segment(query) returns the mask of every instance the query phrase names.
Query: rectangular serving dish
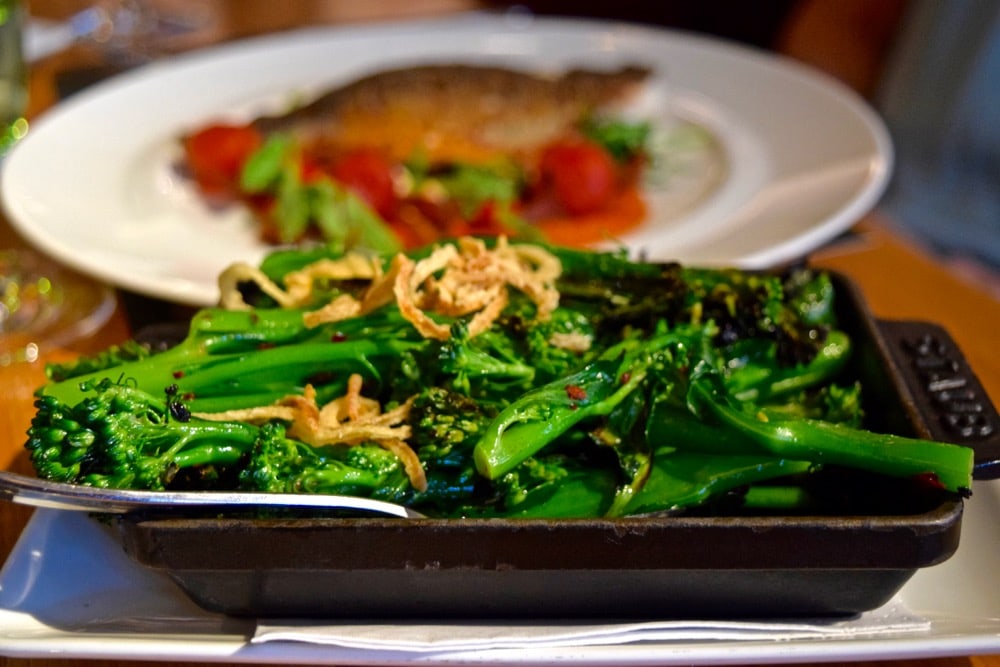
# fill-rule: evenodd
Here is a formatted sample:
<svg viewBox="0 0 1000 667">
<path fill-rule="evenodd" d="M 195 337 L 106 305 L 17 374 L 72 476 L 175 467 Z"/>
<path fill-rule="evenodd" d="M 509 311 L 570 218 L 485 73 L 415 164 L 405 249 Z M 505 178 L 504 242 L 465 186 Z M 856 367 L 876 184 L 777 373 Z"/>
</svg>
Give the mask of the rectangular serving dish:
<svg viewBox="0 0 1000 667">
<path fill-rule="evenodd" d="M 355 618 L 554 617 L 704 618 L 830 616 L 850 615 L 877 608 L 890 599 L 917 570 L 947 560 L 959 546 L 963 500 L 905 482 L 889 482 L 853 472 L 832 471 L 825 483 L 832 499 L 827 510 L 810 516 L 716 514 L 575 520 L 458 520 L 313 517 L 309 518 L 175 517 L 128 515 L 117 520 L 125 552 L 138 563 L 164 571 L 202 608 L 235 616 Z M 977 450 L 977 477 L 996 477 L 1000 446 L 997 412 L 946 331 L 926 322 L 875 320 L 852 282 L 835 275 L 841 322 L 857 346 L 849 372 L 864 382 L 869 428 L 969 445 Z"/>
</svg>

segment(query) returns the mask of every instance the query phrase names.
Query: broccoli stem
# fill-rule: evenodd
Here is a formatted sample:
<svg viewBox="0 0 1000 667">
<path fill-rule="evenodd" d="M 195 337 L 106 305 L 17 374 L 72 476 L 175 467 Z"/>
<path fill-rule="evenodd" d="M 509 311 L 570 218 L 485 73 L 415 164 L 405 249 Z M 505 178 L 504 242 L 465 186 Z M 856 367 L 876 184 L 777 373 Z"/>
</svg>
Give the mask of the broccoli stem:
<svg viewBox="0 0 1000 667">
<path fill-rule="evenodd" d="M 813 500 L 808 492 L 801 487 L 792 485 L 761 485 L 749 487 L 743 497 L 743 507 L 752 509 L 783 510 L 801 510 L 809 507 Z"/>
<path fill-rule="evenodd" d="M 809 419 L 767 420 L 731 407 L 710 374 L 692 380 L 688 393 L 689 403 L 697 414 L 740 433 L 760 450 L 777 457 L 841 465 L 897 477 L 907 477 L 933 474 L 939 484 L 949 491 L 970 490 L 972 481 L 973 453 L 972 449 L 950 444 L 916 439 L 855 429 L 841 424 Z"/>
<path fill-rule="evenodd" d="M 539 451 L 576 425 L 590 418 L 608 416 L 655 371 L 659 381 L 669 382 L 685 363 L 677 360 L 700 348 L 705 336 L 704 329 L 696 327 L 657 333 L 644 340 L 630 337 L 608 348 L 600 357 L 577 372 L 528 392 L 506 407 L 492 422 L 475 446 L 474 457 L 477 470 L 488 479 L 495 479 Z"/>
<path fill-rule="evenodd" d="M 726 380 L 727 388 L 738 401 L 759 401 L 795 392 L 818 384 L 833 377 L 837 373 L 843 369 L 851 353 L 850 339 L 844 332 L 837 330 L 829 331 L 827 339 L 819 349 L 815 357 L 804 365 L 779 365 L 773 358 L 753 359 L 744 366 L 733 372 Z"/>
<path fill-rule="evenodd" d="M 288 394 L 292 388 L 300 389 L 310 378 L 322 373 L 339 372 L 345 382 L 350 372 L 361 372 L 368 377 L 378 379 L 380 375 L 377 367 L 370 359 L 381 356 L 395 356 L 414 345 L 396 341 L 361 340 L 335 343 L 310 343 L 221 356 L 210 364 L 182 371 L 179 378 L 176 370 L 171 372 L 180 393 L 184 395 L 193 409 L 204 410 L 206 405 L 202 399 L 215 396 L 222 397 L 228 407 L 238 407 L 242 404 L 257 405 Z"/>
<path fill-rule="evenodd" d="M 166 450 L 154 457 L 165 467 L 172 462 L 179 468 L 210 464 L 218 465 L 235 463 L 254 445 L 259 434 L 259 429 L 254 426 L 238 422 L 216 422 L 205 420 L 193 420 L 183 423 L 171 422 L 170 434 L 178 440 Z"/>
<path fill-rule="evenodd" d="M 742 486 L 807 471 L 812 464 L 807 461 L 798 461 L 765 454 L 731 455 L 722 456 L 688 451 L 674 451 L 668 447 L 660 447 L 654 453 L 654 461 L 651 473 L 645 485 L 633 496 L 624 514 L 636 514 L 665 511 L 702 504 L 710 498 Z"/>
<path fill-rule="evenodd" d="M 523 499 L 512 506 L 493 515 L 514 518 L 543 518 L 547 519 L 592 517 L 604 515 L 616 489 L 617 477 L 611 468 L 570 470 L 564 477 L 534 487 L 527 491 Z"/>
<path fill-rule="evenodd" d="M 194 319 L 188 336 L 177 346 L 147 358 L 127 362 L 43 387 L 41 392 L 68 404 L 75 404 L 85 396 L 82 385 L 108 378 L 115 382 L 123 381 L 156 396 L 172 385 L 193 412 L 212 412 L 269 404 L 291 393 L 300 393 L 306 382 L 335 382 L 335 389 L 343 387 L 350 372 L 361 372 L 370 378 L 380 379 L 379 365 L 372 361 L 377 358 L 396 358 L 405 351 L 419 348 L 426 343 L 375 337 L 366 339 L 333 340 L 329 328 L 308 329 L 302 322 L 301 312 L 280 310 L 228 311 L 204 310 Z"/>
<path fill-rule="evenodd" d="M 296 479 L 296 491 L 311 493 L 324 492 L 353 493 L 359 495 L 367 495 L 378 490 L 386 481 L 384 476 L 372 471 L 355 468 L 346 465 L 334 466 L 328 465 L 324 467 L 317 465 L 315 469 L 304 473 Z"/>
<path fill-rule="evenodd" d="M 536 453 L 578 423 L 590 417 L 606 415 L 637 387 L 644 375 L 640 372 L 632 373 L 626 380 L 620 372 L 621 363 L 608 359 L 598 359 L 576 373 L 528 392 L 507 407 L 492 421 L 475 447 L 473 454 L 477 470 L 488 479 L 496 479 Z"/>
</svg>

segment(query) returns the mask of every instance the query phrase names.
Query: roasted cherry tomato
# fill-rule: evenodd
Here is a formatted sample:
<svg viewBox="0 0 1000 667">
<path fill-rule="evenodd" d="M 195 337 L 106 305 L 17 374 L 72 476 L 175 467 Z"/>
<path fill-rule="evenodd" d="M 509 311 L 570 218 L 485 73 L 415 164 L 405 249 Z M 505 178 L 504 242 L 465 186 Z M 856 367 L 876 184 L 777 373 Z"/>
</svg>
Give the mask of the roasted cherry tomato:
<svg viewBox="0 0 1000 667">
<path fill-rule="evenodd" d="M 310 155 L 306 154 L 299 156 L 300 168 L 300 177 L 303 183 L 309 184 L 330 176 L 322 163 Z"/>
<path fill-rule="evenodd" d="M 543 189 L 550 188 L 558 202 L 567 213 L 574 215 L 590 213 L 602 209 L 611 199 L 617 190 L 617 174 L 614 160 L 606 150 L 598 144 L 583 140 L 568 140 L 551 144 L 544 149 L 540 157 L 539 172 Z"/>
<path fill-rule="evenodd" d="M 216 124 L 206 127 L 186 137 L 183 143 L 189 168 L 203 190 L 211 194 L 217 194 L 236 190 L 243 165 L 250 155 L 262 145 L 262 136 L 253 126 Z"/>
<path fill-rule="evenodd" d="M 356 149 L 345 153 L 336 159 L 331 168 L 332 177 L 363 199 L 380 215 L 386 219 L 392 216 L 398 203 L 394 187 L 393 171 L 394 165 L 390 160 L 378 151 L 370 149 Z"/>
</svg>

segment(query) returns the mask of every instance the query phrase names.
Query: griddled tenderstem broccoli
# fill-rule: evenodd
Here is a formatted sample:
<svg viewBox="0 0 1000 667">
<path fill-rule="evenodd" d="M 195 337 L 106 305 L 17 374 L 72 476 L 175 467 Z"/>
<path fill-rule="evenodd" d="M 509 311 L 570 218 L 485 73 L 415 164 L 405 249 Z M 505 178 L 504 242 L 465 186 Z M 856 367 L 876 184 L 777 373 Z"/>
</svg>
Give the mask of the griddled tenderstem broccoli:
<svg viewBox="0 0 1000 667">
<path fill-rule="evenodd" d="M 547 319 L 535 318 L 535 304 L 514 289 L 505 308 L 485 332 L 470 336 L 467 316 L 449 318 L 451 335 L 445 340 L 421 337 L 392 301 L 362 315 L 310 327 L 303 322 L 304 308 L 279 308 L 261 292 L 252 310 L 203 309 L 193 317 L 186 339 L 168 350 L 152 351 L 130 343 L 72 363 L 49 367 L 50 382 L 38 390 L 37 409 L 26 445 L 39 476 L 85 485 L 143 489 L 224 489 L 358 494 L 407 504 L 433 516 L 614 516 L 706 506 L 716 500 L 749 497 L 762 485 L 792 485 L 829 467 L 844 467 L 887 477 L 918 480 L 948 493 L 969 492 L 973 453 L 964 447 L 863 430 L 863 388 L 845 372 L 853 343 L 836 322 L 835 289 L 825 273 L 801 269 L 781 275 L 634 262 L 620 252 L 593 253 L 540 245 L 560 260 L 559 304 Z M 345 395 L 351 375 L 363 378 L 362 396 L 388 409 L 407 404 L 406 442 L 419 459 L 427 484 L 417 489 L 400 456 L 375 442 L 309 444 L 279 417 L 257 424 L 234 419 L 208 419 L 203 415 L 270 405 L 313 389 L 318 406 Z M 314 250 L 304 253 L 275 252 L 260 267 L 275 280 L 323 254 Z M 325 280 L 319 288 L 325 295 L 358 292 L 356 281 Z M 588 342 L 580 346 L 552 345 L 558 335 Z"/>
</svg>

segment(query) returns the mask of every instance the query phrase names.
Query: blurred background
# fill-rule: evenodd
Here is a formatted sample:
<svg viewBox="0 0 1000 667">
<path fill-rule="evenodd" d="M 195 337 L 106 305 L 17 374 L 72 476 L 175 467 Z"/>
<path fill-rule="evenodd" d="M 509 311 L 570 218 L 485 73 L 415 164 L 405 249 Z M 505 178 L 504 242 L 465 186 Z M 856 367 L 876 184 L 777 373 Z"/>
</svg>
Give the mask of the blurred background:
<svg viewBox="0 0 1000 667">
<path fill-rule="evenodd" d="M 29 0 L 30 13 L 48 29 L 33 35 L 34 67 L 59 66 L 55 90 L 31 90 L 34 102 L 44 106 L 114 72 L 173 51 L 185 50 L 222 39 L 246 37 L 263 25 L 274 31 L 305 23 L 321 24 L 387 20 L 470 11 L 516 12 L 629 21 L 712 35 L 792 57 L 835 77 L 867 99 L 885 118 L 897 150 L 894 177 L 878 209 L 891 224 L 1000 298 L 1000 131 L 995 120 L 1000 112 L 1000 1 L 979 0 L 665 0 L 645 2 L 546 0 L 518 3 L 483 0 L 386 0 L 362 3 L 343 0 L 125 0 Z M 65 50 L 66 20 L 75 19 L 74 31 L 87 34 Z"/>
</svg>

